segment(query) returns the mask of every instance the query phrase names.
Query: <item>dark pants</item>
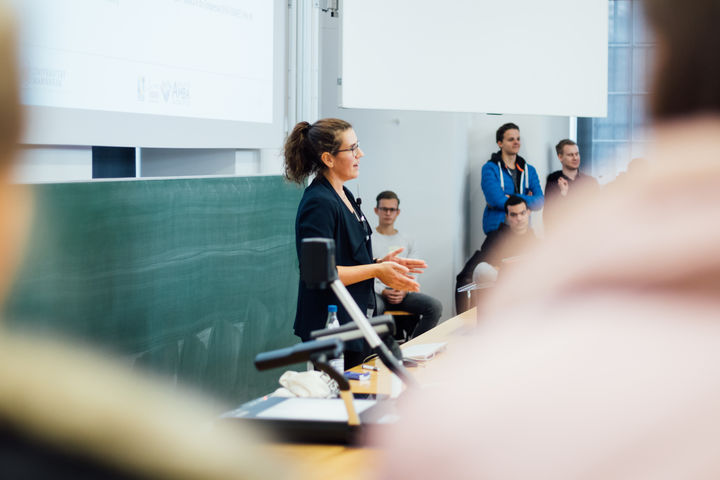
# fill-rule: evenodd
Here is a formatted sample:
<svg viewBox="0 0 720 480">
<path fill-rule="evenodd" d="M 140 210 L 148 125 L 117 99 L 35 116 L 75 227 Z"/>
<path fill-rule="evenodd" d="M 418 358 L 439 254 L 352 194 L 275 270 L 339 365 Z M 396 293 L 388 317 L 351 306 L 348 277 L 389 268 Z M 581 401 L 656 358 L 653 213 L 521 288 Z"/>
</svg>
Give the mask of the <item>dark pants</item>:
<svg viewBox="0 0 720 480">
<path fill-rule="evenodd" d="M 409 339 L 419 335 L 431 329 L 436 326 L 442 313 L 442 304 L 436 299 L 426 294 L 415 292 L 408 292 L 402 302 L 395 304 L 386 303 L 382 296 L 376 294 L 377 310 L 378 314 L 382 314 L 384 310 L 401 310 L 420 317 L 412 332 Z"/>
<path fill-rule="evenodd" d="M 455 292 L 456 313 L 459 314 L 464 312 L 473 306 L 475 306 L 468 292 L 459 292 L 456 290 L 473 282 L 473 273 L 478 264 L 483 260 L 480 251 L 476 250 L 469 260 L 467 261 L 462 270 L 456 277 Z"/>
</svg>

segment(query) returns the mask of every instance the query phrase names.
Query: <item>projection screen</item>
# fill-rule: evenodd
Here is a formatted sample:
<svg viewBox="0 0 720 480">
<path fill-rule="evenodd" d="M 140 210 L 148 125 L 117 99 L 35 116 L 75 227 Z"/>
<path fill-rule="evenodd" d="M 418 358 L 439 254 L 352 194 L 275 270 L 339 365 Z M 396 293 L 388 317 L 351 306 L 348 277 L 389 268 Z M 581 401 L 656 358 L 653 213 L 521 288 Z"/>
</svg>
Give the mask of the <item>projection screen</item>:
<svg viewBox="0 0 720 480">
<path fill-rule="evenodd" d="M 341 107 L 353 108 L 415 110 L 602 117 L 607 114 L 608 0 L 443 0 L 343 0 L 341 13 L 342 43 L 342 80 Z"/>
<path fill-rule="evenodd" d="M 285 18 L 281 0 L 14 0 L 21 21 L 20 44 L 21 53 L 22 99 L 27 108 L 28 125 L 24 144 L 137 146 L 146 147 L 229 147 L 258 148 L 276 146 L 281 142 L 283 126 Z"/>
</svg>

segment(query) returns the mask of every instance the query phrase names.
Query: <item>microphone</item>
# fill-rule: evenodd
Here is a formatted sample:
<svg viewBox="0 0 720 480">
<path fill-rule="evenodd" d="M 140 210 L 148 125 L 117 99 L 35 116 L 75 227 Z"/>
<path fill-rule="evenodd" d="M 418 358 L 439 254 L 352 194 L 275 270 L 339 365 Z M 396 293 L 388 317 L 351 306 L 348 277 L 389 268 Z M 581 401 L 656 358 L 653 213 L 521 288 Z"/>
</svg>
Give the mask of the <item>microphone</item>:
<svg viewBox="0 0 720 480">
<path fill-rule="evenodd" d="M 342 354 L 344 345 L 342 341 L 336 338 L 316 340 L 300 343 L 294 346 L 266 352 L 260 353 L 254 358 L 254 364 L 258 370 L 264 370 L 312 360 L 313 357 L 324 354 L 331 358 L 336 358 Z"/>
<path fill-rule="evenodd" d="M 300 275 L 303 282 L 311 289 L 326 289 L 333 281 L 338 279 L 337 271 L 335 261 L 335 249 L 334 240 L 323 238 L 308 238 L 303 240 L 301 244 L 300 265 Z"/>
<path fill-rule="evenodd" d="M 337 338 L 345 342 L 358 339 L 363 338 L 363 333 L 359 329 L 357 325 L 353 323 L 347 323 L 335 328 L 328 328 L 319 330 L 315 330 L 310 333 L 310 339 L 331 338 Z M 369 320 L 374 329 L 379 336 L 383 337 L 389 334 L 392 335 L 395 333 L 395 323 L 393 317 L 389 315 L 383 315 Z"/>
</svg>

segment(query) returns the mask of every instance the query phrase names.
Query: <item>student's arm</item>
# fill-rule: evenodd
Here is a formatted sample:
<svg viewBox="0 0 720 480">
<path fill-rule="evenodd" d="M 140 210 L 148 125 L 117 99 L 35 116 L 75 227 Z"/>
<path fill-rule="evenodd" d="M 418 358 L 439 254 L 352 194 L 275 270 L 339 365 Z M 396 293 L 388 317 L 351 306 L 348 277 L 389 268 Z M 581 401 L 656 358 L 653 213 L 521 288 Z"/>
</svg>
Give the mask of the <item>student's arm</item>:
<svg viewBox="0 0 720 480">
<path fill-rule="evenodd" d="M 537 173 L 534 167 L 530 165 L 527 165 L 527 170 L 529 177 L 529 189 L 526 194 L 521 196 L 526 202 L 530 210 L 540 210 L 544 204 L 544 197 Z"/>
<path fill-rule="evenodd" d="M 499 234 L 497 230 L 489 233 L 483 243 L 480 250 L 476 250 L 469 260 L 465 264 L 461 272 L 457 275 L 456 279 L 458 287 L 466 285 L 472 282 L 473 278 L 473 273 L 478 264 L 485 262 L 489 264 L 498 263 L 496 258 L 498 255 L 493 256 L 492 252 Z"/>
<path fill-rule="evenodd" d="M 497 164 L 493 162 L 488 162 L 482 167 L 481 186 L 488 206 L 497 209 L 504 209 L 504 205 L 508 197 L 505 191 L 501 188 L 500 181 L 500 176 L 501 174 Z M 512 188 L 512 181 L 507 179 L 510 185 Z"/>
</svg>

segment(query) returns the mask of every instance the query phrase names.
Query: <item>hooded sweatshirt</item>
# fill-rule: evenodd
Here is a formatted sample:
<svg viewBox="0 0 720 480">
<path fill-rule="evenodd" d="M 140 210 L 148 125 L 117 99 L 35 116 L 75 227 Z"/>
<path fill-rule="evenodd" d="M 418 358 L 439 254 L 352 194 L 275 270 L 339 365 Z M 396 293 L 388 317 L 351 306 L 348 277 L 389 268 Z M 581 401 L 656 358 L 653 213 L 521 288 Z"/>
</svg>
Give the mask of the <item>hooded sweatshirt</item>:
<svg viewBox="0 0 720 480">
<path fill-rule="evenodd" d="M 512 176 L 504 164 L 500 151 L 493 154 L 483 167 L 481 185 L 486 201 L 486 205 L 483 216 L 483 230 L 486 234 L 497 229 L 505 218 L 504 206 L 509 195 L 516 195 L 524 199 L 531 211 L 540 210 L 544 203 L 544 197 L 537 173 L 534 167 L 526 162 L 519 154 L 516 160 L 516 168 L 520 176 L 519 189 L 515 186 Z"/>
</svg>

